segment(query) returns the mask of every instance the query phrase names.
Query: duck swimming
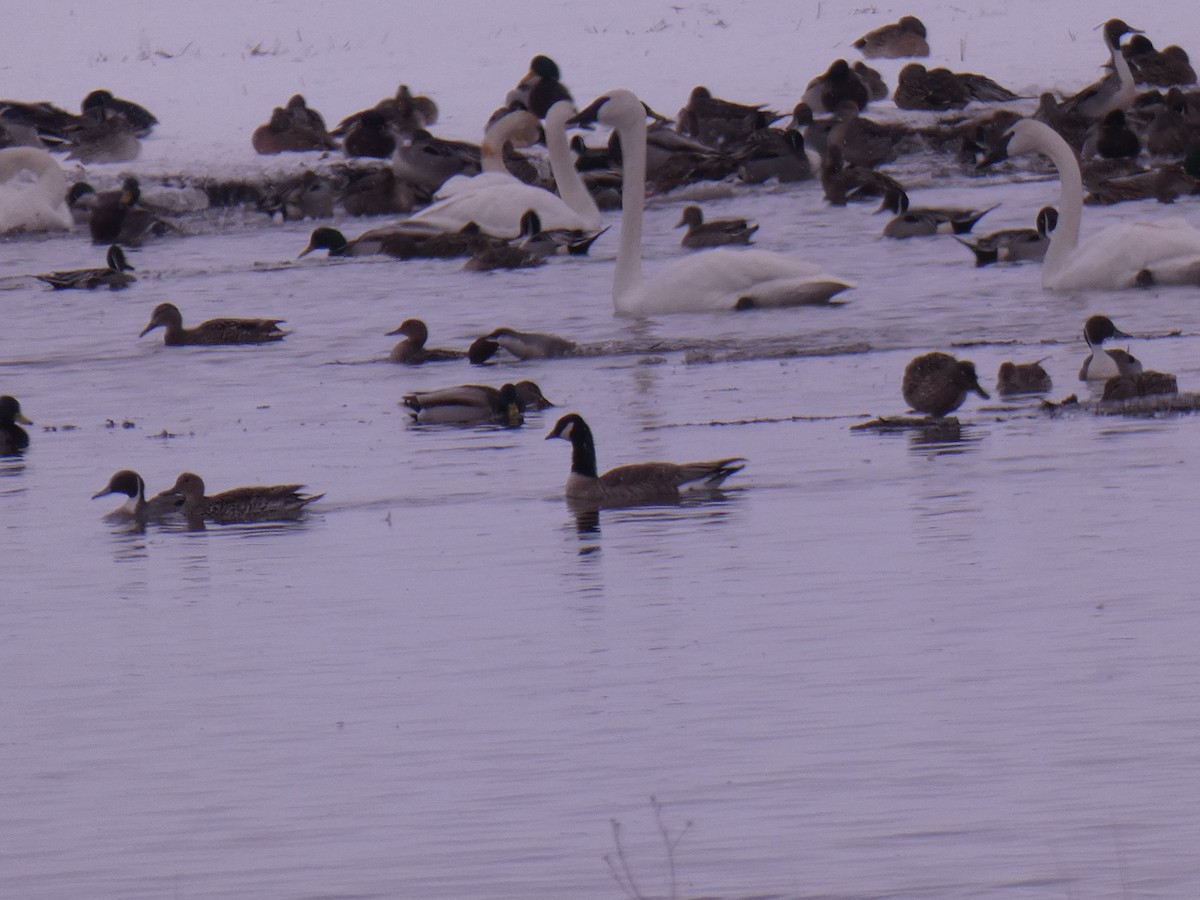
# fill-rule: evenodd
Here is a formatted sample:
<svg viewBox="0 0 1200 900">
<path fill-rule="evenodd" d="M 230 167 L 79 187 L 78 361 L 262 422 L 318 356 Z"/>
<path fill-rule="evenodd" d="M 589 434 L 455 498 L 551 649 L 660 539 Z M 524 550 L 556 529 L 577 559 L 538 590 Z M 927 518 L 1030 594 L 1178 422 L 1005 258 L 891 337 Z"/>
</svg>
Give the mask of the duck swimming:
<svg viewBox="0 0 1200 900">
<path fill-rule="evenodd" d="M 291 521 L 301 518 L 308 505 L 322 498 L 325 494 L 307 495 L 300 493 L 304 485 L 294 484 L 240 487 L 209 496 L 205 496 L 205 485 L 201 477 L 193 473 L 183 472 L 169 491 L 182 499 L 180 511 L 192 530 L 203 530 L 206 521 L 222 524 L 250 523 L 274 521 Z"/>
<path fill-rule="evenodd" d="M 1104 343 L 1115 338 L 1128 338 L 1132 336 L 1117 328 L 1109 317 L 1095 314 L 1086 320 L 1084 328 L 1084 337 L 1090 351 L 1082 364 L 1079 374 L 1080 381 L 1106 381 L 1110 378 L 1119 375 L 1132 375 L 1142 372 L 1142 363 L 1124 349 L 1103 347 Z"/>
<path fill-rule="evenodd" d="M 573 413 L 561 417 L 545 439 L 559 438 L 570 441 L 572 448 L 571 470 L 566 483 L 566 498 L 570 502 L 591 507 L 620 507 L 633 505 L 678 503 L 686 493 L 696 491 L 715 492 L 726 479 L 744 468 L 745 458 L 732 458 L 690 463 L 652 462 L 627 464 L 598 475 L 594 438 L 590 428 L 581 416 Z"/>
<path fill-rule="evenodd" d="M 123 289 L 136 280 L 135 276 L 127 274 L 135 268 L 129 264 L 121 247 L 114 243 L 107 252 L 106 257 L 107 266 L 103 268 L 90 268 L 49 272 L 35 275 L 34 277 L 52 286 L 55 290 L 70 289 L 93 289 L 105 286 L 111 290 Z"/>
<path fill-rule="evenodd" d="M 907 366 L 902 381 L 902 396 L 912 409 L 936 418 L 941 418 L 959 408 L 965 400 L 967 392 L 974 392 L 984 399 L 989 399 L 989 395 L 979 384 L 974 364 L 967 360 L 958 360 L 948 354 L 940 352 L 932 352 L 914 358 Z"/>
<path fill-rule="evenodd" d="M 956 237 L 960 243 L 972 250 L 978 267 L 1000 262 L 1042 261 L 1049 246 L 1049 235 L 1056 226 L 1058 218 L 1057 210 L 1052 207 L 1043 207 L 1036 216 L 1034 228 L 1005 229 L 983 236 L 972 242 Z"/>
<path fill-rule="evenodd" d="M 879 210 L 889 210 L 896 214 L 885 226 L 882 236 L 899 239 L 940 234 L 960 234 L 969 233 L 976 223 L 996 206 L 981 210 L 970 209 L 911 207 L 906 193 L 902 191 L 889 190 Z"/>
<path fill-rule="evenodd" d="M 164 327 L 164 344 L 170 346 L 195 345 L 254 344 L 281 340 L 289 333 L 280 329 L 279 324 L 284 320 L 257 318 L 219 318 L 206 321 L 192 328 L 183 328 L 181 312 L 173 303 L 161 303 L 154 309 L 149 324 L 140 332 L 139 338 L 157 327 Z"/>
<path fill-rule="evenodd" d="M 457 360 L 464 359 L 466 355 L 463 351 L 424 347 L 428 337 L 427 325 L 421 320 L 413 318 L 405 320 L 397 329 L 387 332 L 387 335 L 405 335 L 405 340 L 398 342 L 392 349 L 388 359 L 392 362 L 409 365 L 419 365 L 430 362 Z"/>
<path fill-rule="evenodd" d="M 31 421 L 21 413 L 20 402 L 10 395 L 0 396 L 0 456 L 8 456 L 20 454 L 29 446 L 29 438 L 27 432 L 17 424 L 33 425 Z"/>
<path fill-rule="evenodd" d="M 683 248 L 696 249 L 734 244 L 750 244 L 752 237 L 759 227 L 743 218 L 734 218 L 705 221 L 701 207 L 694 205 L 690 205 L 684 208 L 681 218 L 676 227 L 687 227 L 687 231 L 681 241 Z"/>
<path fill-rule="evenodd" d="M 506 383 L 499 388 L 483 385 L 465 385 L 431 391 L 414 392 L 404 396 L 402 401 L 411 411 L 413 421 L 423 425 L 434 424 L 467 425 L 498 424 L 508 427 L 519 427 L 524 421 L 524 409 L 540 409 L 553 405 L 542 395 L 539 386 L 528 381 L 518 384 Z"/>
<path fill-rule="evenodd" d="M 131 522 L 142 526 L 151 521 L 159 521 L 179 513 L 184 499 L 171 488 L 148 500 L 145 495 L 145 482 L 136 471 L 127 469 L 114 472 L 105 488 L 91 496 L 95 499 L 113 494 L 124 494 L 129 500 L 105 515 L 103 519 L 110 522 Z"/>
</svg>

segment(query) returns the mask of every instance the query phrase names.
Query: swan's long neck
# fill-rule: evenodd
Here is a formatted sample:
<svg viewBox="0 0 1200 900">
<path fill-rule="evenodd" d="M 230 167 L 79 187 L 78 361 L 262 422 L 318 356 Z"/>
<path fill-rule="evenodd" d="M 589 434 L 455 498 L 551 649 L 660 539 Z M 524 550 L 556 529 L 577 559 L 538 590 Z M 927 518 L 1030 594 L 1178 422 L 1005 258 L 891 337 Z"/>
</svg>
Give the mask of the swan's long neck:
<svg viewBox="0 0 1200 900">
<path fill-rule="evenodd" d="M 1041 123 L 1034 123 L 1044 128 L 1038 149 L 1052 161 L 1058 171 L 1060 182 L 1060 196 L 1058 204 L 1058 222 L 1050 237 L 1050 244 L 1043 263 L 1043 284 L 1050 284 L 1063 269 L 1079 242 L 1083 196 L 1082 178 L 1078 161 L 1072 149 L 1056 132 Z"/>
<path fill-rule="evenodd" d="M 635 291 L 642 283 L 642 242 L 646 165 L 646 126 L 644 114 L 639 102 L 636 116 L 632 114 L 618 126 L 623 162 L 621 232 L 619 241 L 613 285 L 614 306 L 619 313 L 625 310 L 621 301 Z"/>
<path fill-rule="evenodd" d="M 530 113 L 520 110 L 509 113 L 492 124 L 485 133 L 481 146 L 481 169 L 485 172 L 498 172 L 509 174 L 503 158 L 504 145 L 511 141 L 516 145 L 527 146 L 532 141 L 529 136 L 532 119 L 536 127 L 536 122 Z"/>
<path fill-rule="evenodd" d="M 599 209 L 576 168 L 569 146 L 566 129 L 566 121 L 575 114 L 575 107 L 568 101 L 558 101 L 545 115 L 545 134 L 551 169 L 559 195 L 570 208 L 591 223 L 591 227 L 598 229 L 602 223 Z"/>
</svg>

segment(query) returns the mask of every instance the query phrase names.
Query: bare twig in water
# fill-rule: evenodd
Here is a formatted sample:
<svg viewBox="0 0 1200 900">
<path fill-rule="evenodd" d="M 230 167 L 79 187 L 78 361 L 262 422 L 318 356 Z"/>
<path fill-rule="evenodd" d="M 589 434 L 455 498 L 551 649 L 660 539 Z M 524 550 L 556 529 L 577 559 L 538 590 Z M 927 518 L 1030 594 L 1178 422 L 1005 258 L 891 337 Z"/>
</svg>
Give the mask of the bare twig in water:
<svg viewBox="0 0 1200 900">
<path fill-rule="evenodd" d="M 621 836 L 621 825 L 618 820 L 612 819 L 611 824 L 618 865 L 614 863 L 612 854 L 606 854 L 604 858 L 614 878 L 625 894 L 633 900 L 645 900 L 635 882 L 626 857 Z"/>
<path fill-rule="evenodd" d="M 622 838 L 622 825 L 614 818 L 611 823 L 616 854 L 606 854 L 603 858 L 609 868 L 611 874 L 626 896 L 634 900 L 647 900 L 634 879 L 625 850 Z M 670 885 L 670 900 L 677 900 L 677 881 L 674 855 L 676 847 L 692 826 L 692 821 L 687 821 L 677 835 L 672 836 L 663 819 L 663 805 L 652 795 L 650 799 L 656 823 L 666 851 Z"/>
<path fill-rule="evenodd" d="M 676 900 L 676 873 L 674 857 L 675 848 L 683 837 L 692 826 L 692 822 L 688 820 L 675 838 L 672 839 L 662 819 L 662 805 L 653 795 L 649 798 L 653 808 L 656 821 L 666 849 L 670 878 L 670 894 L 671 900 Z"/>
</svg>

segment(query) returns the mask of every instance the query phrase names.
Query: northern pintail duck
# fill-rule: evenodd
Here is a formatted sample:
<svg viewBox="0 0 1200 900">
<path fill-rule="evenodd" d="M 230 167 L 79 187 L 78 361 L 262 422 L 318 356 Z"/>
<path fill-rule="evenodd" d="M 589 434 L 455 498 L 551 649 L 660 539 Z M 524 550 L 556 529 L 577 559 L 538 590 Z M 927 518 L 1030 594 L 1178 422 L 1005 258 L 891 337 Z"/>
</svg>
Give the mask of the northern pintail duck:
<svg viewBox="0 0 1200 900">
<path fill-rule="evenodd" d="M 105 268 L 89 268 L 57 271 L 35 275 L 36 278 L 51 285 L 55 290 L 68 289 L 94 289 L 98 287 L 106 287 L 112 290 L 123 289 L 136 280 L 136 277 L 127 273 L 135 269 L 128 262 L 123 251 L 119 245 L 113 243 L 107 251 Z"/>
<path fill-rule="evenodd" d="M 1118 400 L 1126 400 L 1147 396 L 1178 394 L 1177 378 L 1172 374 L 1155 371 L 1139 371 L 1141 372 L 1115 375 L 1105 381 L 1102 397 L 1103 401 Z"/>
<path fill-rule="evenodd" d="M 277 155 L 284 152 L 322 151 L 336 149 L 338 144 L 328 132 L 315 126 L 309 118 L 295 115 L 285 107 L 275 107 L 268 122 L 257 127 L 252 134 L 251 143 L 255 152 L 261 155 Z"/>
<path fill-rule="evenodd" d="M 279 325 L 284 320 L 261 318 L 219 318 L 206 321 L 192 328 L 183 328 L 180 310 L 173 303 L 160 303 L 153 311 L 149 324 L 140 332 L 139 338 L 157 327 L 164 327 L 164 344 L 170 346 L 193 345 L 254 344 L 281 340 L 288 332 L 280 329 Z"/>
<path fill-rule="evenodd" d="M 457 360 L 464 359 L 466 355 L 463 351 L 435 348 L 427 348 L 425 345 L 428 338 L 428 328 L 421 319 L 412 318 L 406 320 L 397 328 L 386 333 L 388 336 L 404 335 L 406 339 L 397 343 L 388 356 L 391 362 L 409 365 L 418 365 L 430 362 Z"/>
<path fill-rule="evenodd" d="M 1143 371 L 1142 363 L 1125 350 L 1117 348 L 1108 348 L 1103 345 L 1114 338 L 1128 338 L 1132 336 L 1117 328 L 1109 317 L 1101 315 L 1093 315 L 1086 320 L 1084 328 L 1084 337 L 1090 351 L 1082 364 L 1078 378 L 1083 381 L 1106 381 L 1115 375 L 1133 375 Z"/>
<path fill-rule="evenodd" d="M 574 353 L 576 346 L 575 342 L 552 334 L 518 331 L 508 327 L 500 327 L 476 340 L 481 346 L 471 357 L 471 361 L 478 364 L 485 361 L 501 348 L 521 360 L 555 358 L 568 356 Z M 491 345 L 485 355 L 483 349 L 487 344 Z"/>
<path fill-rule="evenodd" d="M 974 241 L 956 238 L 962 244 L 972 250 L 978 267 L 1000 262 L 1042 261 L 1049 246 L 1049 235 L 1056 227 L 1058 215 L 1054 207 L 1043 207 L 1038 213 L 1035 220 L 1035 228 L 1004 229 L 983 236 Z"/>
<path fill-rule="evenodd" d="M 810 81 L 806 88 L 801 100 L 809 106 L 814 113 L 831 113 L 843 102 L 852 102 L 860 109 L 865 109 L 870 101 L 870 93 L 865 83 L 853 70 L 845 59 L 837 59 L 829 67 L 826 72 Z"/>
<path fill-rule="evenodd" d="M 755 132 L 768 127 L 782 116 L 777 112 L 766 109 L 764 104 L 742 104 L 714 97 L 707 87 L 700 85 L 693 88 L 687 103 L 678 113 L 676 127 L 680 133 L 694 137 L 713 147 L 728 147 L 742 143 Z"/>
<path fill-rule="evenodd" d="M 888 191 L 879 210 L 895 212 L 895 217 L 888 222 L 883 231 L 884 237 L 903 238 L 941 234 L 968 234 L 976 223 L 987 213 L 997 207 L 993 206 L 982 210 L 951 208 L 911 207 L 906 192 Z"/>
<path fill-rule="evenodd" d="M 1003 362 L 998 370 L 996 391 L 1002 396 L 1048 392 L 1052 387 L 1052 380 L 1041 364 L 1044 359 L 1029 363 L 1014 363 L 1010 361 Z"/>
<path fill-rule="evenodd" d="M 92 500 L 114 494 L 124 494 L 129 500 L 105 515 L 103 520 L 113 522 L 132 522 L 144 526 L 147 522 L 159 521 L 179 513 L 184 501 L 172 488 L 156 495 L 148 500 L 145 495 L 145 482 L 136 471 L 125 469 L 113 474 L 105 488 L 92 495 Z"/>
<path fill-rule="evenodd" d="M 979 383 L 974 364 L 967 360 L 959 360 L 948 354 L 940 352 L 930 352 L 914 358 L 907 366 L 902 381 L 902 396 L 913 410 L 939 419 L 959 408 L 965 400 L 968 392 L 973 392 L 988 400 L 989 396 Z"/>
<path fill-rule="evenodd" d="M 520 247 L 540 257 L 555 255 L 586 255 L 597 238 L 608 230 L 607 226 L 595 231 L 562 228 L 554 229 L 543 229 L 540 216 L 533 210 L 528 210 L 521 218 L 521 235 L 515 242 Z"/>
<path fill-rule="evenodd" d="M 1068 116 L 1076 115 L 1088 120 L 1097 120 L 1113 109 L 1128 109 L 1133 102 L 1136 94 L 1134 78 L 1129 63 L 1120 50 L 1120 38 L 1127 33 L 1139 34 L 1143 32 L 1114 17 L 1107 21 L 1103 28 L 1104 41 L 1110 55 L 1113 72 L 1065 100 L 1060 107 L 1060 114 Z"/>
<path fill-rule="evenodd" d="M 309 243 L 298 257 L 302 257 L 318 249 L 326 249 L 331 257 L 386 255 L 399 259 L 434 258 L 452 258 L 470 255 L 480 236 L 478 228 L 469 226 L 457 232 L 447 232 L 415 222 L 407 222 L 397 226 L 370 230 L 352 240 L 347 240 L 339 230 L 326 226 L 315 228 L 311 235 Z"/>
<path fill-rule="evenodd" d="M 594 439 L 591 429 L 580 415 L 572 413 L 561 417 L 545 439 L 562 438 L 572 444 L 572 463 L 566 486 L 566 497 L 569 502 L 596 507 L 616 507 L 646 504 L 678 503 L 687 492 L 704 491 L 715 492 L 727 478 L 743 469 L 746 460 L 739 457 L 679 464 L 670 462 L 648 462 L 623 465 L 602 474 L 598 473 Z"/>
<path fill-rule="evenodd" d="M 114 113 L 125 119 L 137 137 L 142 138 L 148 136 L 158 122 L 157 118 L 146 108 L 132 101 L 117 97 L 105 89 L 96 89 L 87 94 L 81 102 L 81 112 L 86 117 L 102 118 Z"/>
<path fill-rule="evenodd" d="M 182 498 L 180 511 L 191 529 L 202 529 L 206 521 L 222 524 L 250 523 L 274 521 L 289 521 L 301 518 L 308 505 L 322 498 L 323 494 L 311 495 L 301 494 L 304 485 L 296 484 L 239 487 L 210 496 L 205 496 L 205 484 L 199 475 L 185 471 L 178 478 L 170 491 Z"/>
<path fill-rule="evenodd" d="M 332 217 L 334 212 L 335 192 L 330 180 L 310 169 L 305 169 L 269 188 L 260 204 L 263 211 L 287 221 Z"/>
<path fill-rule="evenodd" d="M 1151 41 L 1142 34 L 1135 34 L 1121 49 L 1130 66 L 1136 83 L 1162 87 L 1169 87 L 1196 84 L 1197 77 L 1186 51 L 1174 44 L 1158 51 Z"/>
<path fill-rule="evenodd" d="M 499 388 L 483 385 L 465 385 L 437 390 L 416 392 L 404 395 L 402 403 L 410 409 L 414 422 L 421 424 L 478 425 L 485 424 L 499 424 L 508 427 L 517 427 L 524 423 L 524 409 L 539 409 L 552 405 L 544 397 L 536 384 L 527 381 L 516 384 L 506 383 Z"/>
<path fill-rule="evenodd" d="M 886 58 L 927 57 L 930 53 L 925 24 L 915 16 L 909 15 L 903 17 L 897 22 L 882 26 L 871 31 L 856 40 L 853 45 L 857 49 L 867 58 Z"/>
<path fill-rule="evenodd" d="M 13 397 L 9 395 L 0 396 L 0 456 L 7 456 L 16 455 L 24 451 L 29 445 L 29 438 L 27 432 L 18 423 L 29 425 L 34 423 L 22 414 L 19 402 Z"/>
<path fill-rule="evenodd" d="M 684 248 L 695 249 L 735 244 L 750 244 L 752 237 L 759 227 L 743 218 L 734 218 L 705 221 L 701 208 L 696 205 L 688 205 L 682 212 L 681 218 L 676 227 L 687 227 L 687 231 L 680 242 Z"/>
</svg>

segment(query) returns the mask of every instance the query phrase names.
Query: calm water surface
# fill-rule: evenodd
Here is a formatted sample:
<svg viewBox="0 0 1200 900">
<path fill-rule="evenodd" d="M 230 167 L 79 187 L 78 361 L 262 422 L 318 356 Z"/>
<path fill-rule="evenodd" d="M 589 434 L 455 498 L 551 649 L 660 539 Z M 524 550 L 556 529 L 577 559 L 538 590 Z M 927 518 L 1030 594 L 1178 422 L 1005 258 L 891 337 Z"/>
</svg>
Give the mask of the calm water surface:
<svg viewBox="0 0 1200 900">
<path fill-rule="evenodd" d="M 457 262 L 292 261 L 312 224 L 230 229 L 151 245 L 132 256 L 140 281 L 121 293 L 54 293 L 16 275 L 100 263 L 84 235 L 0 243 L 0 384 L 38 424 L 27 456 L 0 462 L 2 757 L 0 779 L 0 895 L 25 898 L 378 897 L 598 898 L 623 896 L 603 857 L 614 852 L 613 820 L 641 894 L 678 897 L 1112 898 L 1200 896 L 1200 689 L 1195 544 L 1197 422 L 1191 416 L 1148 420 L 1038 413 L 1033 403 L 967 402 L 960 441 L 850 431 L 866 415 L 903 412 L 899 376 L 914 353 L 940 348 L 973 358 L 989 386 L 1000 361 L 1046 358 L 1058 399 L 1077 390 L 1084 317 L 1111 314 L 1149 367 L 1175 372 L 1184 390 L 1200 387 L 1195 289 L 1057 296 L 1042 292 L 1037 267 L 978 269 L 951 239 L 880 242 L 883 220 L 864 209 L 826 210 L 812 184 L 709 202 L 706 212 L 757 217 L 762 248 L 797 251 L 860 283 L 841 308 L 619 321 L 609 303 L 615 231 L 586 258 L 515 273 L 462 273 Z M 594 426 L 602 469 L 625 461 L 745 455 L 751 461 L 721 502 L 609 512 L 579 522 L 560 499 L 570 448 L 541 440 L 559 413 L 575 409 Z M 99 521 L 115 500 L 88 500 L 122 467 L 136 468 L 157 492 L 185 469 L 202 473 L 210 489 L 293 480 L 327 494 L 302 524 L 128 533 Z M 429 322 L 432 346 L 459 346 L 496 325 L 551 331 L 636 352 L 477 369 L 453 363 L 409 369 L 385 363 L 390 330 L 411 315 Z M 533 378 L 557 404 L 518 430 L 414 428 L 399 400 L 409 390 Z M 216 315 L 282 315 L 295 332 L 277 346 L 175 349 L 136 335 L 161 300 L 175 301 L 190 325 Z M 912 191 L 919 203 L 1001 204 L 979 230 L 1027 224 L 1057 185 L 964 181 L 952 189 Z M 648 212 L 648 267 L 678 254 L 678 202 Z M 1196 214 L 1146 206 L 1085 212 L 1085 230 L 1127 217 Z M 672 838 L 687 830 L 667 854 L 650 797 Z"/>
</svg>

